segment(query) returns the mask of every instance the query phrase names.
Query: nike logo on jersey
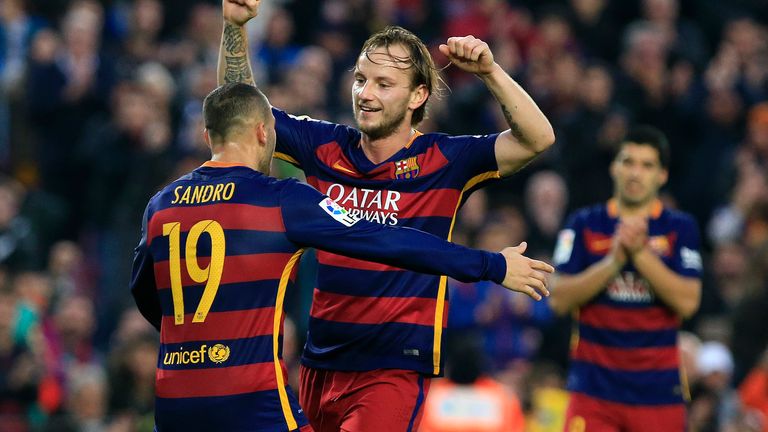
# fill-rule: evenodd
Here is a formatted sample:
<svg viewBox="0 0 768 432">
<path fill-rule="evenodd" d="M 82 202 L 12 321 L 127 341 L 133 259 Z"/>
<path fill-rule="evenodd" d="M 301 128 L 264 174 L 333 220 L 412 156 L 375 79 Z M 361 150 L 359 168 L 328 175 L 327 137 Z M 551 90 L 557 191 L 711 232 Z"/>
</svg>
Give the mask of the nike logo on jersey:
<svg viewBox="0 0 768 432">
<path fill-rule="evenodd" d="M 332 166 L 333 169 L 346 173 L 347 174 L 356 175 L 359 174 L 355 171 L 345 167 L 340 164 L 340 161 L 336 161 Z"/>
</svg>

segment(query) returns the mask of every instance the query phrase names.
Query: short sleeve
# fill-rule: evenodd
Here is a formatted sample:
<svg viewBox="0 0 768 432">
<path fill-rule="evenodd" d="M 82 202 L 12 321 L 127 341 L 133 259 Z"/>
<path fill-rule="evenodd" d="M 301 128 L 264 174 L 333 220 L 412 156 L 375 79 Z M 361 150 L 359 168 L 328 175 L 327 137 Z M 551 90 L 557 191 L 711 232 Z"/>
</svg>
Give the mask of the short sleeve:
<svg viewBox="0 0 768 432">
<path fill-rule="evenodd" d="M 439 141 L 440 150 L 453 166 L 453 173 L 464 182 L 464 189 L 471 189 L 484 182 L 500 178 L 495 155 L 495 144 L 498 134 L 472 135 L 453 136 L 443 135 Z"/>
<path fill-rule="evenodd" d="M 492 280 L 501 283 L 506 274 L 506 262 L 501 254 L 471 249 L 452 243 L 428 233 L 410 228 L 379 224 L 355 217 L 331 199 L 307 185 L 294 181 L 289 181 L 281 193 L 281 210 L 287 237 L 299 246 L 309 246 L 359 259 L 377 262 L 428 274 L 445 275 L 461 281 Z"/>
<path fill-rule="evenodd" d="M 569 274 L 574 274 L 582 272 L 586 266 L 585 250 L 583 236 L 583 230 L 585 223 L 583 213 L 575 213 L 569 217 L 567 222 L 558 235 L 556 246 L 553 255 L 553 262 L 558 272 Z"/>
<path fill-rule="evenodd" d="M 290 163 L 305 171 L 313 165 L 315 149 L 320 145 L 338 139 L 340 134 L 350 134 L 350 129 L 344 126 L 324 121 L 313 119 L 307 116 L 295 116 L 273 107 L 272 110 L 276 123 L 275 127 L 277 136 L 276 147 L 274 157 Z"/>
<path fill-rule="evenodd" d="M 683 276 L 689 277 L 700 278 L 702 271 L 702 260 L 700 252 L 700 236 L 697 223 L 689 215 L 684 215 L 679 219 L 678 236 L 677 241 L 675 245 L 674 258 L 672 266 L 674 271 Z"/>
</svg>

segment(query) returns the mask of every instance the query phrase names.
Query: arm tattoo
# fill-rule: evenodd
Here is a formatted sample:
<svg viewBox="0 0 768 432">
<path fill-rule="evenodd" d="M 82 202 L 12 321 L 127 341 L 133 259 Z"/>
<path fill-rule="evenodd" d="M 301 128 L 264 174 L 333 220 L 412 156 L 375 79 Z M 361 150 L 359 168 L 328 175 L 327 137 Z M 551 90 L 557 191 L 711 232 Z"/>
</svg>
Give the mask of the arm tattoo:
<svg viewBox="0 0 768 432">
<path fill-rule="evenodd" d="M 226 66 L 226 70 L 224 78 L 225 83 L 241 82 L 245 83 L 249 83 L 252 81 L 252 77 L 246 57 L 237 57 L 225 56 Z"/>
<path fill-rule="evenodd" d="M 224 28 L 224 33 L 223 44 L 226 52 L 236 56 L 242 56 L 246 54 L 245 47 L 245 41 L 241 32 L 241 28 L 227 22 Z"/>
<path fill-rule="evenodd" d="M 524 135 L 518 123 L 514 121 L 510 112 L 505 105 L 501 105 L 501 108 L 506 121 L 509 125 L 511 134 L 519 141 L 524 141 Z"/>
</svg>

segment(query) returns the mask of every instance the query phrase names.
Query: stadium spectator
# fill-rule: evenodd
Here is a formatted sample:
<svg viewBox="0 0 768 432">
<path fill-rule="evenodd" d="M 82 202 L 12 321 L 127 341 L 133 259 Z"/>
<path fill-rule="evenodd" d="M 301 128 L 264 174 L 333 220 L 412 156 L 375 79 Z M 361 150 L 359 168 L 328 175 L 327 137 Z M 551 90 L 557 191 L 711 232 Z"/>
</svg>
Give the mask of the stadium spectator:
<svg viewBox="0 0 768 432">
<path fill-rule="evenodd" d="M 39 32 L 33 43 L 31 60 L 29 64 L 26 96 L 29 106 L 30 120 L 39 139 L 36 158 L 39 167 L 40 181 L 44 189 L 72 204 L 64 225 L 71 234 L 80 228 L 80 216 L 78 206 L 82 201 L 80 191 L 84 184 L 83 171 L 78 164 L 77 152 L 71 150 L 82 137 L 86 125 L 91 117 L 104 111 L 115 77 L 113 60 L 101 50 L 101 36 L 103 17 L 103 7 L 93 0 L 83 0 L 71 3 L 62 21 L 61 34 L 48 31 Z"/>
<path fill-rule="evenodd" d="M 565 182 L 557 172 L 542 170 L 531 176 L 526 184 L 525 195 L 525 213 L 528 229 L 527 240 L 530 244 L 531 252 L 539 256 L 548 256 L 554 248 L 559 230 L 562 224 L 569 201 L 567 188 Z"/>
<path fill-rule="evenodd" d="M 116 423 L 125 424 L 129 430 L 150 431 L 154 428 L 154 390 L 158 345 L 157 336 L 147 330 L 148 325 L 144 319 L 139 316 L 142 325 L 137 334 L 123 326 L 118 329 L 126 334 L 123 339 L 115 344 L 110 355 L 107 373 L 110 384 L 108 402 L 108 412 L 111 419 Z M 125 320 L 123 325 L 129 325 L 129 320 Z"/>
<path fill-rule="evenodd" d="M 12 141 L 17 141 L 23 132 L 23 127 L 12 127 L 12 125 L 23 125 L 25 121 L 23 113 L 23 85 L 27 67 L 26 62 L 32 41 L 36 34 L 45 25 L 43 20 L 27 12 L 27 5 L 25 1 L 19 0 L 6 0 L 0 7 L 0 167 L 7 171 L 11 166 L 12 160 L 13 152 L 19 150 L 11 148 Z"/>
<path fill-rule="evenodd" d="M 559 171 L 565 178 L 568 191 L 570 209 L 579 208 L 604 199 L 611 195 L 609 175 L 604 170 L 591 169 L 595 166 L 608 166 L 613 155 L 613 148 L 626 132 L 628 112 L 616 103 L 614 96 L 614 79 L 606 64 L 594 63 L 585 67 L 581 76 L 579 103 L 568 115 L 562 117 L 559 122 L 557 147 L 559 155 Z"/>
<path fill-rule="evenodd" d="M 83 252 L 77 243 L 70 241 L 60 241 L 53 245 L 49 253 L 47 271 L 49 277 L 56 297 L 68 297 L 78 294 L 88 297 L 93 296 L 92 287 L 87 286 L 86 270 L 84 261 Z"/>
<path fill-rule="evenodd" d="M 729 350 L 723 343 L 715 341 L 706 341 L 699 347 L 696 360 L 696 367 L 699 377 L 696 384 L 704 389 L 703 392 L 710 395 L 715 402 L 712 408 L 711 418 L 716 430 L 725 429 L 734 423 L 740 413 L 740 404 L 736 393 L 731 384 L 734 367 L 733 357 Z M 691 404 L 696 403 L 695 397 Z M 692 393 L 696 394 L 696 388 Z"/>
<path fill-rule="evenodd" d="M 109 422 L 107 418 L 107 403 L 108 385 L 104 371 L 97 365 L 80 365 L 67 370 L 66 408 L 51 415 L 42 429 L 43 432 L 96 432 L 108 430 Z"/>
<path fill-rule="evenodd" d="M 39 244 L 35 228 L 28 218 L 21 213 L 23 203 L 26 193 L 22 185 L 13 179 L 0 176 L 0 264 L 17 270 L 39 270 L 41 260 Z"/>
<path fill-rule="evenodd" d="M 23 432 L 30 429 L 30 423 L 27 414 L 35 405 L 40 377 L 39 373 L 41 368 L 32 351 L 33 346 L 18 338 L 15 332 L 18 326 L 18 315 L 17 296 L 6 287 L 4 282 L 0 289 L 0 430 L 11 432 Z"/>
<path fill-rule="evenodd" d="M 758 363 L 765 348 L 768 344 L 768 328 L 765 324 L 766 320 L 765 313 L 768 308 L 768 240 L 764 240 L 763 244 L 750 252 L 752 254 L 747 272 L 748 278 L 745 288 L 746 292 L 744 297 L 736 307 L 731 317 L 732 336 L 730 346 L 734 355 L 735 368 L 734 375 L 734 381 L 739 384 L 751 369 Z M 768 207 L 765 207 L 761 223 L 757 230 L 768 232 Z"/>
</svg>

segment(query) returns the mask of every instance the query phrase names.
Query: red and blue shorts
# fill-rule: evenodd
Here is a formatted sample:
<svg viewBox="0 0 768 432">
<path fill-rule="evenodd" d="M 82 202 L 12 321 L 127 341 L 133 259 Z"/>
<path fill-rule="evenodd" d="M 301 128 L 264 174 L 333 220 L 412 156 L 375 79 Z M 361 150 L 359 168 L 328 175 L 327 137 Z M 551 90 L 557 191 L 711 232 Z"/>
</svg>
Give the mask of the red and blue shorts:
<svg viewBox="0 0 768 432">
<path fill-rule="evenodd" d="M 385 431 L 417 431 L 422 417 L 424 404 L 431 379 L 413 371 L 396 369 L 383 369 L 355 372 L 334 371 L 309 368 L 302 366 L 300 372 L 300 403 L 315 432 L 356 432 L 376 430 Z"/>
<path fill-rule="evenodd" d="M 635 406 L 612 402 L 590 397 L 580 393 L 572 393 L 566 414 L 564 432 L 645 432 L 649 431 L 682 432 L 686 431 L 686 410 L 684 404 L 680 404 L 653 406 Z"/>
</svg>

